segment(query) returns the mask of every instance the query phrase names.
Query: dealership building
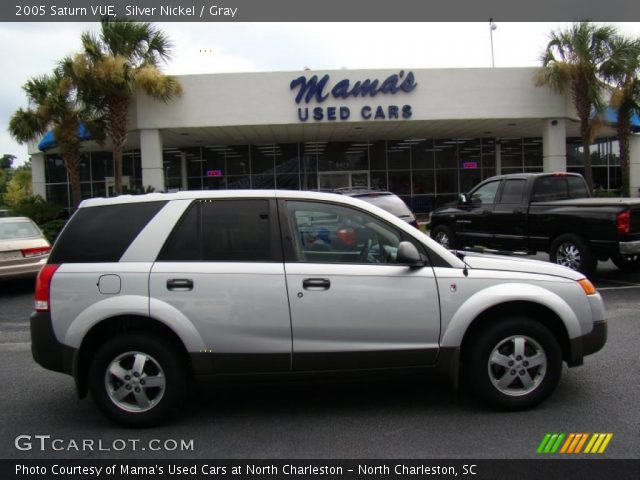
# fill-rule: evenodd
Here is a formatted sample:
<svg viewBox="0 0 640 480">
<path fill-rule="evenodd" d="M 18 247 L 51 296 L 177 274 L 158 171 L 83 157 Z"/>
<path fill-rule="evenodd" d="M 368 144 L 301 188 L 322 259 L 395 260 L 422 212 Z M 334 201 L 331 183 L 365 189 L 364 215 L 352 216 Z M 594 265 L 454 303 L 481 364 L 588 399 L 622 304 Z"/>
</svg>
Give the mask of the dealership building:
<svg viewBox="0 0 640 480">
<path fill-rule="evenodd" d="M 300 189 L 325 190 L 343 187 L 366 187 L 391 191 L 402 197 L 416 212 L 427 212 L 495 174 L 523 172 L 583 171 L 578 122 L 570 96 L 534 85 L 535 68 L 493 68 L 485 69 L 344 70 L 190 75 L 177 77 L 184 91 L 181 96 L 165 104 L 140 93 L 131 104 L 129 135 L 124 157 L 124 185 L 133 191 L 152 187 L 156 191 L 216 189 Z M 70 191 L 63 163 L 53 144 L 30 144 L 34 193 L 68 207 Z M 84 143 L 81 167 L 83 197 L 113 195 L 113 165 L 111 152 L 89 140 Z M 591 148 L 595 187 L 610 190 L 620 188 L 618 147 L 611 124 L 604 122 Z M 631 193 L 637 197 L 640 186 L 640 134 L 631 137 Z"/>
</svg>

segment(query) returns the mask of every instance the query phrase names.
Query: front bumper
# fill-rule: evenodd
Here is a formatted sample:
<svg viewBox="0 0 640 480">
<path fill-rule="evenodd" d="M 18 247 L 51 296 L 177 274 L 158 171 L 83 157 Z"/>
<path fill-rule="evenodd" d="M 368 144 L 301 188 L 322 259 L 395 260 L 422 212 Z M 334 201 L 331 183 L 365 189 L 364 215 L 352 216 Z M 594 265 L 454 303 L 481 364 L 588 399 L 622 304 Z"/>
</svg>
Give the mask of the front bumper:
<svg viewBox="0 0 640 480">
<path fill-rule="evenodd" d="M 46 312 L 33 312 L 30 317 L 31 346 L 32 354 L 35 361 L 43 367 L 47 369 L 71 375 L 73 374 L 73 361 L 76 350 L 58 341 L 55 335 L 53 328 L 50 314 Z"/>
<path fill-rule="evenodd" d="M 602 349 L 602 348 L 606 343 L 608 332 L 608 328 L 606 320 L 601 320 L 593 322 L 593 329 L 588 333 L 582 336 L 570 340 L 571 348 L 571 357 L 568 362 L 569 366 L 577 366 L 583 364 L 583 357 L 594 353 Z"/>
<path fill-rule="evenodd" d="M 640 253 L 640 241 L 631 241 L 627 242 L 619 242 L 619 250 L 620 254 L 627 255 L 635 254 Z"/>
</svg>

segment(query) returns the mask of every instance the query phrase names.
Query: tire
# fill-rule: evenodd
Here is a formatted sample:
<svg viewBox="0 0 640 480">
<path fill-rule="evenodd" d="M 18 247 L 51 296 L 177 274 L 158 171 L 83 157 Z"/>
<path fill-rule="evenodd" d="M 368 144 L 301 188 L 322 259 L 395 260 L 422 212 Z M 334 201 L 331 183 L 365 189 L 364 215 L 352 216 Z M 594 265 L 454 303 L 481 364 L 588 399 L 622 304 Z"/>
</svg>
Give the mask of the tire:
<svg viewBox="0 0 640 480">
<path fill-rule="evenodd" d="M 88 381 L 89 389 L 96 404 L 104 414 L 117 423 L 131 427 L 146 427 L 160 424 L 178 411 L 186 396 L 188 385 L 186 368 L 180 354 L 174 345 L 160 337 L 141 333 L 131 333 L 109 339 L 97 350 L 91 362 Z"/>
<path fill-rule="evenodd" d="M 504 410 L 521 410 L 531 408 L 545 400 L 555 389 L 560 379 L 562 370 L 562 353 L 559 343 L 549 329 L 534 320 L 524 317 L 507 317 L 498 320 L 472 338 L 467 353 L 463 352 L 465 372 L 473 392 L 479 400 L 493 408 Z"/>
<path fill-rule="evenodd" d="M 596 271 L 597 259 L 593 253 L 587 241 L 575 234 L 565 234 L 559 236 L 552 242 L 549 253 L 551 262 L 562 265 L 582 273 L 589 276 Z"/>
<path fill-rule="evenodd" d="M 640 255 L 614 255 L 611 259 L 617 268 L 624 272 L 631 273 L 635 273 L 640 272 Z"/>
<path fill-rule="evenodd" d="M 436 225 L 430 233 L 431 238 L 433 239 L 444 247 L 451 250 L 459 249 L 461 245 L 457 236 L 453 229 L 447 225 Z"/>
</svg>

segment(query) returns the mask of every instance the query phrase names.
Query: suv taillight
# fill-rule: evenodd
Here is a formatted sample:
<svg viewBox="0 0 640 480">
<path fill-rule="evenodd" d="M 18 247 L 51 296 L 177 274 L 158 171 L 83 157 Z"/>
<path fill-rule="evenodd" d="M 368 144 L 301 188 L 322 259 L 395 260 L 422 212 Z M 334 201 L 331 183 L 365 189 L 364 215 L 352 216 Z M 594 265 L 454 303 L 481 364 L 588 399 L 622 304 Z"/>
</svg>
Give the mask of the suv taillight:
<svg viewBox="0 0 640 480">
<path fill-rule="evenodd" d="M 38 312 L 48 312 L 50 309 L 50 286 L 52 278 L 59 266 L 55 264 L 46 264 L 40 271 L 37 276 L 35 290 L 35 310 Z"/>
<path fill-rule="evenodd" d="M 630 233 L 630 214 L 629 210 L 625 210 L 625 211 L 618 213 L 616 220 L 617 231 L 619 235 L 626 235 Z"/>
</svg>

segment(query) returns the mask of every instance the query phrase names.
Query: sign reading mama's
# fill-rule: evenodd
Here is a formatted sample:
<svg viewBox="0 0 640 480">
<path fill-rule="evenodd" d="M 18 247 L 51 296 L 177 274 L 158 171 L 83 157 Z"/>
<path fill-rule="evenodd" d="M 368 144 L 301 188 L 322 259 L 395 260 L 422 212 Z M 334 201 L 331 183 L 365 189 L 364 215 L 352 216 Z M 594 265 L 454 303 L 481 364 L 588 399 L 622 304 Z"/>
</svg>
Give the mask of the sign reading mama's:
<svg viewBox="0 0 640 480">
<path fill-rule="evenodd" d="M 390 75 L 383 80 L 375 79 L 358 80 L 353 83 L 348 79 L 342 79 L 329 88 L 330 80 L 330 75 L 326 74 L 320 78 L 316 75 L 309 77 L 301 76 L 291 81 L 290 90 L 297 90 L 295 101 L 298 105 L 314 103 L 321 104 L 331 97 L 338 100 L 344 100 L 353 97 L 366 97 L 373 98 L 383 95 L 394 96 L 398 94 L 407 94 L 414 90 L 417 85 L 413 72 L 409 71 L 405 74 L 403 70 L 398 73 Z M 358 114 L 362 120 L 386 120 L 409 119 L 412 115 L 411 105 L 385 104 L 367 105 L 358 108 Z M 311 118 L 315 121 L 325 121 L 348 120 L 351 116 L 351 107 L 346 105 L 325 107 L 321 105 L 316 107 L 304 106 L 299 106 L 297 112 L 299 121 L 306 122 Z"/>
</svg>

